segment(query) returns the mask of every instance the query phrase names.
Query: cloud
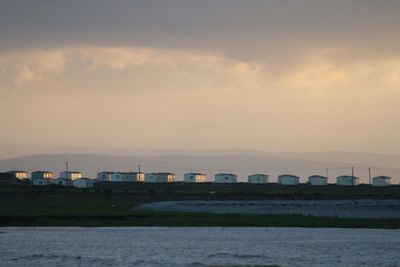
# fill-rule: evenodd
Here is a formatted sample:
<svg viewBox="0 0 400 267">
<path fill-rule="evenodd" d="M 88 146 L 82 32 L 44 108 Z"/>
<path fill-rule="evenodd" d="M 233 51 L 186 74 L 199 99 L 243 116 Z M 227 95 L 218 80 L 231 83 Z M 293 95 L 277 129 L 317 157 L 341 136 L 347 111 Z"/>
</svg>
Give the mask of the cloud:
<svg viewBox="0 0 400 267">
<path fill-rule="evenodd" d="M 170 54 L 163 51 L 145 48 L 120 48 L 116 47 L 106 48 L 96 48 L 92 47 L 88 48 L 78 49 L 79 54 L 81 59 L 85 62 L 90 64 L 90 69 L 93 70 L 104 68 L 114 70 L 123 70 L 129 67 L 135 66 L 154 65 L 167 65 L 172 64 L 173 58 L 172 60 Z"/>
<path fill-rule="evenodd" d="M 59 49 L 47 51 L 19 51 L 0 55 L 0 66 L 5 69 L 9 70 L 13 76 L 13 80 L 16 85 L 21 86 L 36 82 L 40 82 L 52 79 L 54 76 L 61 75 L 68 65 L 68 61 L 78 63 L 79 67 L 87 71 L 95 72 L 100 70 L 121 71 L 131 68 L 144 67 L 157 67 L 178 73 L 187 78 L 197 76 L 203 77 L 210 76 L 218 77 L 224 81 L 230 80 L 244 86 L 257 87 L 259 79 L 255 66 L 248 62 L 240 61 L 219 55 L 200 51 L 181 50 L 171 49 L 161 49 L 134 47 L 71 47 L 69 48 Z"/>
<path fill-rule="evenodd" d="M 304 56 L 302 60 L 293 66 L 276 75 L 276 81 L 280 87 L 290 88 L 315 89 L 333 89 L 338 90 L 342 88 L 346 89 L 350 88 L 355 91 L 363 90 L 367 87 L 374 86 L 379 86 L 381 91 L 388 88 L 393 89 L 400 85 L 400 56 L 376 58 L 360 58 L 341 60 L 347 56 L 350 58 L 350 52 L 346 49 L 331 48 L 317 50 Z"/>
<path fill-rule="evenodd" d="M 342 60 L 350 50 L 334 48 L 318 49 L 307 53 L 293 63 L 289 59 L 287 64 L 277 68 L 267 62 L 253 62 L 241 60 L 214 53 L 194 50 L 133 47 L 71 47 L 45 51 L 21 51 L 0 55 L 0 66 L 4 69 L 11 70 L 12 79 L 16 85 L 21 86 L 52 79 L 56 76 L 61 76 L 71 63 L 85 72 L 109 71 L 114 72 L 129 71 L 137 68 L 150 70 L 155 67 L 160 71 L 175 72 L 174 79 L 194 79 L 198 81 L 210 82 L 216 88 L 229 88 L 265 90 L 269 88 L 312 90 L 319 90 L 347 88 L 351 87 L 355 90 L 362 90 L 366 87 L 376 86 L 382 90 L 387 89 L 396 90 L 400 84 L 400 57 L 369 58 L 355 58 L 351 60 Z"/>
<path fill-rule="evenodd" d="M 58 50 L 52 51 L 20 51 L 0 56 L 0 65 L 5 69 L 10 69 L 13 74 L 13 80 L 16 85 L 21 86 L 33 82 L 42 81 L 48 79 L 53 76 L 62 73 L 66 65 L 66 57 L 64 51 Z"/>
<path fill-rule="evenodd" d="M 257 64 L 233 59 L 222 55 L 200 51 L 169 49 L 140 48 L 132 47 L 123 47 L 101 48 L 92 47 L 78 50 L 81 60 L 89 66 L 89 70 L 93 71 L 101 69 L 118 70 L 124 70 L 134 67 L 159 67 L 174 71 L 186 77 L 201 76 L 207 79 L 207 75 L 215 78 L 216 76 L 225 81 L 229 80 L 237 83 L 241 86 L 252 87 L 260 87 L 259 81 L 262 80 L 257 71 Z"/>
<path fill-rule="evenodd" d="M 307 52 L 300 60 L 296 59 L 296 63 L 288 62 L 287 66 L 277 70 L 274 65 L 263 62 L 252 62 L 234 59 L 221 55 L 199 51 L 126 47 L 102 48 L 91 47 L 80 50 L 81 59 L 89 65 L 89 69 L 93 71 L 100 69 L 123 70 L 133 67 L 154 66 L 172 69 L 187 76 L 206 75 L 210 77 L 217 78 L 229 84 L 238 87 L 264 89 L 272 86 L 276 88 L 319 89 L 337 89 L 350 86 L 362 88 L 366 85 L 374 85 L 393 87 L 400 85 L 400 57 L 371 58 L 371 59 L 359 57 L 352 60 L 341 60 L 351 53 L 350 49 L 336 48 L 317 49 L 311 52 Z"/>
</svg>

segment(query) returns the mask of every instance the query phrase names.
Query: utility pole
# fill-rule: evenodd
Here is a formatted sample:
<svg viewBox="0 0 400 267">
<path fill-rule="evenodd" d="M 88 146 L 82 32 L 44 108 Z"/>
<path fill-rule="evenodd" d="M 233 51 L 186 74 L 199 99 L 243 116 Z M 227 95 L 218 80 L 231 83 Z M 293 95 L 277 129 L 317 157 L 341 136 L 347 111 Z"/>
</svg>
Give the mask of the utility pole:
<svg viewBox="0 0 400 267">
<path fill-rule="evenodd" d="M 369 183 L 371 186 L 371 168 L 368 168 L 369 174 Z"/>
<path fill-rule="evenodd" d="M 140 174 L 141 171 L 141 167 L 139 163 L 138 168 Z"/>
<path fill-rule="evenodd" d="M 65 167 L 66 167 L 65 171 L 66 169 L 65 176 L 66 174 L 65 179 L 69 179 L 69 173 L 68 166 L 68 162 L 65 162 Z"/>
<path fill-rule="evenodd" d="M 352 167 L 352 186 L 354 186 L 354 167 Z"/>
</svg>

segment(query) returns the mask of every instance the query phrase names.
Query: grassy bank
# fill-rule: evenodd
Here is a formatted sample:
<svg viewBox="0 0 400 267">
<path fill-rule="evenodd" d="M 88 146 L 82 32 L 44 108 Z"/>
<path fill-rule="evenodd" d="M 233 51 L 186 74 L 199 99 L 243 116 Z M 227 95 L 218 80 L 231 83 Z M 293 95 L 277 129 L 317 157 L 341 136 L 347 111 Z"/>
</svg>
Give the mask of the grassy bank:
<svg viewBox="0 0 400 267">
<path fill-rule="evenodd" d="M 160 185 L 142 192 L 133 192 L 128 189 L 120 190 L 106 188 L 85 190 L 73 188 L 66 188 L 52 187 L 48 188 L 28 187 L 7 187 L 0 188 L 0 226 L 134 226 L 255 226 L 278 227 L 327 227 L 350 228 L 400 228 L 400 219 L 363 219 L 329 218 L 295 215 L 257 215 L 235 214 L 215 214 L 147 211 L 131 210 L 138 205 L 156 201 L 202 199 L 217 199 L 221 200 L 236 199 L 268 199 L 277 197 L 300 198 L 309 193 L 286 193 L 268 194 L 244 192 L 225 192 L 199 193 L 187 192 L 188 187 L 177 188 Z M 381 191 L 379 197 L 397 196 L 395 191 Z M 232 187 L 227 188 L 219 187 L 225 191 Z M 236 186 L 235 191 L 241 188 Z"/>
<path fill-rule="evenodd" d="M 9 185 L 0 185 L 0 196 L 12 196 L 29 197 L 58 195 L 59 196 L 63 195 L 67 196 L 74 195 L 101 196 L 108 196 L 127 195 L 140 201 L 144 201 L 153 200 L 157 201 L 168 200 L 188 200 L 192 199 L 199 200 L 223 200 L 227 199 L 234 200 L 240 200 L 285 199 L 362 199 L 368 198 L 385 199 L 400 199 L 400 186 L 377 187 L 373 187 L 369 185 L 363 185 L 352 187 L 343 187 L 334 185 L 322 186 L 311 186 L 304 184 L 293 186 L 282 186 L 275 184 L 268 184 L 258 185 L 245 183 L 229 184 L 217 184 L 209 183 L 189 184 L 180 182 L 165 184 L 135 183 L 109 183 L 96 183 L 94 188 L 81 189 L 70 187 L 65 187 L 54 185 L 49 186 Z"/>
<path fill-rule="evenodd" d="M 107 215 L 49 215 L 27 216 L 0 216 L 0 226 L 78 226 L 91 227 L 114 226 L 167 226 L 171 227 L 188 226 L 212 227 L 213 226 L 236 227 L 240 226 L 265 227 L 323 227 L 346 228 L 362 228 L 393 229 L 400 228 L 400 219 L 363 219 L 331 218 L 295 215 L 254 215 L 232 214 L 181 213 L 172 212 L 135 211 L 123 214 Z"/>
</svg>

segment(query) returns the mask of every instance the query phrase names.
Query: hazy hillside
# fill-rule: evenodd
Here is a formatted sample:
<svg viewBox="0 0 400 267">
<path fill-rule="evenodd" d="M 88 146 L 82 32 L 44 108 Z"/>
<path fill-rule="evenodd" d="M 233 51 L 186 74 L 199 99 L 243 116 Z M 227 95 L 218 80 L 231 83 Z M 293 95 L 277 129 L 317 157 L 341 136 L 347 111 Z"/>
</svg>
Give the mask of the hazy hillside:
<svg viewBox="0 0 400 267">
<path fill-rule="evenodd" d="M 197 153 L 192 151 L 193 155 L 185 155 L 186 151 L 176 155 L 142 156 L 121 156 L 90 154 L 50 154 L 34 155 L 0 160 L 0 171 L 5 171 L 13 169 L 21 169 L 29 171 L 38 170 L 50 170 L 58 173 L 65 169 L 65 161 L 69 162 L 70 169 L 82 171 L 88 177 L 94 178 L 97 172 L 104 170 L 115 171 L 137 171 L 140 163 L 141 170 L 146 172 L 167 171 L 176 173 L 178 180 L 182 180 L 183 174 L 192 171 L 203 172 L 207 174 L 209 180 L 213 179 L 212 175 L 218 172 L 232 172 L 238 174 L 241 181 L 245 181 L 248 174 L 256 173 L 265 173 L 271 175 L 271 180 L 276 181 L 276 175 L 287 173 L 299 175 L 304 182 L 310 174 L 326 174 L 326 169 L 329 169 L 330 182 L 334 182 L 336 176 L 343 174 L 351 174 L 351 166 L 355 166 L 355 175 L 359 176 L 363 182 L 368 182 L 368 167 L 372 167 L 372 175 L 392 175 L 396 184 L 400 175 L 400 168 L 396 168 L 400 160 L 400 156 L 359 153 L 331 152 L 315 153 L 271 153 L 247 151 L 220 151 L 201 151 Z"/>
<path fill-rule="evenodd" d="M 315 160 L 323 162 L 345 162 L 355 164 L 362 164 L 372 166 L 379 166 L 383 168 L 395 169 L 400 167 L 400 154 L 387 154 L 371 153 L 349 152 L 344 152 L 335 151 L 331 152 L 324 152 L 302 153 L 278 153 L 274 154 L 286 157 L 293 157 L 305 159 Z"/>
<path fill-rule="evenodd" d="M 127 147 L 93 147 L 71 146 L 50 146 L 28 145 L 10 145 L 0 144 L 0 159 L 7 159 L 30 155 L 45 154 L 98 154 L 103 155 L 126 156 L 152 156 L 175 155 L 211 156 L 226 155 L 236 155 L 240 154 L 257 155 L 267 155 L 268 153 L 256 150 L 234 149 L 224 149 L 202 150 L 192 150 L 154 149 L 131 148 Z"/>
</svg>

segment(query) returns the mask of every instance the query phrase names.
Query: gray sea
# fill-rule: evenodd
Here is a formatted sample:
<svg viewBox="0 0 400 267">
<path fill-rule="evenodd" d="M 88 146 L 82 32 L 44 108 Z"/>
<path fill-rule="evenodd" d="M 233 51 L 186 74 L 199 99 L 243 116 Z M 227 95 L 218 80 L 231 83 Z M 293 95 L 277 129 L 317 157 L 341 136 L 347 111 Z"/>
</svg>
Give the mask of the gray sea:
<svg viewBox="0 0 400 267">
<path fill-rule="evenodd" d="M 345 229 L 323 228 L 257 228 L 193 227 L 181 228 L 159 227 L 111 227 L 107 228 L 61 227 L 44 227 L 40 228 L 30 227 L 20 228 L 6 227 L 0 229 L 0 266 L 140 266 L 381 266 L 400 266 L 400 230 Z"/>
</svg>

